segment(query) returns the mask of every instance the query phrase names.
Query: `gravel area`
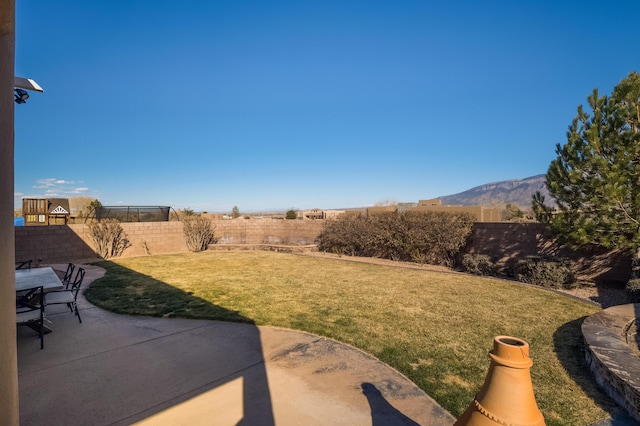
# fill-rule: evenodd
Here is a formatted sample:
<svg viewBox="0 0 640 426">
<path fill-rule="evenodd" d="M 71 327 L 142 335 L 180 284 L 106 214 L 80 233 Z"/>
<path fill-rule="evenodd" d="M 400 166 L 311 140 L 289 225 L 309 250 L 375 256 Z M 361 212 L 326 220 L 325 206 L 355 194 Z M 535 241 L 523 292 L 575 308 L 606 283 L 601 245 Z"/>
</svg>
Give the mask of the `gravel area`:
<svg viewBox="0 0 640 426">
<path fill-rule="evenodd" d="M 623 284 L 615 283 L 612 284 L 608 283 L 597 285 L 587 283 L 589 284 L 584 284 L 578 288 L 570 290 L 559 290 L 559 292 L 567 294 L 593 303 L 604 309 L 612 306 L 630 303 Z"/>
</svg>

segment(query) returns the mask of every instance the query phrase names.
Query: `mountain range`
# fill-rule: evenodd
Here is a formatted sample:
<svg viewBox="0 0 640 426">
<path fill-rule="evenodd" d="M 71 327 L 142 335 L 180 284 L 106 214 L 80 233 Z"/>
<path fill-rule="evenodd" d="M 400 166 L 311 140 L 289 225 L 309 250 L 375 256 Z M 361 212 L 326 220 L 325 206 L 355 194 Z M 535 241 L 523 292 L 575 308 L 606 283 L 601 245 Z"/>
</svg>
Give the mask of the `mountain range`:
<svg viewBox="0 0 640 426">
<path fill-rule="evenodd" d="M 544 196 L 548 205 L 552 204 L 552 200 L 548 191 L 545 185 L 546 175 L 542 174 L 522 179 L 516 179 L 484 184 L 456 194 L 438 197 L 442 202 L 443 205 L 496 205 L 512 203 L 518 206 L 522 209 L 529 209 L 531 206 L 532 196 L 538 191 Z"/>
</svg>

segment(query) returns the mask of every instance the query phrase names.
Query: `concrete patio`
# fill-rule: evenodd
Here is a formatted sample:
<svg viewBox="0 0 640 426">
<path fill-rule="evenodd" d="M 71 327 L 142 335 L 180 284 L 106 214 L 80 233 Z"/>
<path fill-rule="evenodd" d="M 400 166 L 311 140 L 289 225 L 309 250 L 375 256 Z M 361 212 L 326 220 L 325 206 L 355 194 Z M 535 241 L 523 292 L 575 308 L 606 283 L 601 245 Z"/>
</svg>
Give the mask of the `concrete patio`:
<svg viewBox="0 0 640 426">
<path fill-rule="evenodd" d="M 82 324 L 63 306 L 52 306 L 46 310 L 53 332 L 45 336 L 45 348 L 41 351 L 37 334 L 25 327 L 18 328 L 19 393 L 21 425 L 126 425 L 131 424 L 214 425 L 450 425 L 456 420 L 403 375 L 372 357 L 352 347 L 322 337 L 295 331 L 243 324 L 212 321 L 134 317 L 114 314 L 95 307 L 79 295 Z M 86 265 L 85 286 L 105 273 L 103 269 Z M 56 269 L 63 270 L 67 265 L 54 265 Z"/>
</svg>

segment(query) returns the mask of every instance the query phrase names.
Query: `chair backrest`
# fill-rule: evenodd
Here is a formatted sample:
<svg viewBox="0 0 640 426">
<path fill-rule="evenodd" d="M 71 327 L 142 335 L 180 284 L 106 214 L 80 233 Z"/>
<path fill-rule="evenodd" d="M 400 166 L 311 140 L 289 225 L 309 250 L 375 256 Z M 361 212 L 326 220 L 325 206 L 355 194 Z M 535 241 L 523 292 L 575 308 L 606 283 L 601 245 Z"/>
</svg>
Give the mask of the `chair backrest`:
<svg viewBox="0 0 640 426">
<path fill-rule="evenodd" d="M 73 293 L 74 294 L 74 298 L 77 298 L 77 295 L 83 281 L 85 274 L 85 269 L 83 268 L 78 268 L 75 279 L 71 284 L 71 289 L 70 289 Z"/>
<path fill-rule="evenodd" d="M 28 261 L 24 261 L 16 262 L 16 266 L 15 268 L 16 270 L 25 269 L 31 269 L 32 260 L 26 260 Z"/>
<path fill-rule="evenodd" d="M 68 265 L 63 279 L 62 282 L 68 290 L 68 286 L 71 284 L 74 270 L 75 269 L 75 265 L 73 263 L 69 263 Z"/>
<path fill-rule="evenodd" d="M 44 293 L 43 286 L 34 287 L 29 293 L 27 298 L 25 295 L 16 293 L 16 312 L 19 313 L 31 311 L 41 311 L 41 316 L 43 315 L 44 309 Z M 16 317 L 17 322 L 21 322 L 19 317 Z"/>
</svg>

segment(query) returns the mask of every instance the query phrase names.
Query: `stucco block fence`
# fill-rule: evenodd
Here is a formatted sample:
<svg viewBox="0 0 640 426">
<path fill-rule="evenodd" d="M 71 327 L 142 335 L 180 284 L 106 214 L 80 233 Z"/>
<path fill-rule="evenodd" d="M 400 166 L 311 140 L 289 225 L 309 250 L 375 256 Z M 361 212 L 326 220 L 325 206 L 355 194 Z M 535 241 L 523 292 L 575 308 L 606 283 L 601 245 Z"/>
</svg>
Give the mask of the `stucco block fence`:
<svg viewBox="0 0 640 426">
<path fill-rule="evenodd" d="M 512 259 L 538 255 L 545 255 L 569 258 L 575 262 L 581 279 L 600 281 L 627 281 L 630 269 L 630 258 L 622 253 L 593 249 L 575 251 L 558 246 L 540 223 L 475 223 L 470 243 L 464 250 L 469 253 L 486 254 L 495 258 L 500 264 L 505 265 Z M 245 245 L 286 245 L 297 246 L 312 245 L 322 229 L 324 220 L 304 220 L 253 219 L 217 220 L 213 219 L 212 223 L 219 248 L 223 249 Z M 87 225 L 82 224 L 34 227 L 15 227 L 15 240 L 16 260 L 31 260 L 44 263 L 56 263 L 77 260 L 97 259 Z M 121 257 L 129 257 L 187 252 L 181 222 L 146 222 L 142 223 L 121 223 L 122 227 L 131 244 Z"/>
<path fill-rule="evenodd" d="M 29 227 L 30 226 L 15 227 L 15 252 L 17 261 L 30 259 L 35 262 L 48 263 L 64 262 L 81 259 L 85 260 L 98 259 L 87 225 L 83 224 L 62 225 Z M 283 245 L 312 245 L 322 229 L 323 221 L 298 221 L 270 219 L 212 220 L 215 235 L 218 239 L 218 245 L 266 244 Z M 130 244 L 121 257 L 129 257 L 187 252 L 182 222 L 154 222 L 120 223 Z"/>
<path fill-rule="evenodd" d="M 469 253 L 485 254 L 494 258 L 500 266 L 506 267 L 512 260 L 525 258 L 529 256 L 543 256 L 568 259 L 572 261 L 580 280 L 600 282 L 627 282 L 631 271 L 631 258 L 628 254 L 615 250 L 606 250 L 598 247 L 582 248 L 577 250 L 559 245 L 553 237 L 545 228 L 543 224 L 537 223 L 523 223 L 497 222 L 495 223 L 475 223 L 470 243 L 464 250 Z"/>
</svg>

